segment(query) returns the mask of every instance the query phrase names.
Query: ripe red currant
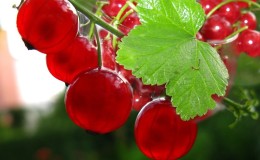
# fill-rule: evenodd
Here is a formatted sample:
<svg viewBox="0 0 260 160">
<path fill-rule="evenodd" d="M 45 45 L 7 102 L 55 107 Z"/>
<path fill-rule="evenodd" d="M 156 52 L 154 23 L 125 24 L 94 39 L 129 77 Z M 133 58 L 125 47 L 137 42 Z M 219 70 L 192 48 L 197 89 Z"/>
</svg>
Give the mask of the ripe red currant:
<svg viewBox="0 0 260 160">
<path fill-rule="evenodd" d="M 213 14 L 215 14 L 219 15 L 221 17 L 225 17 L 225 19 L 229 21 L 232 25 L 234 23 L 239 19 L 240 15 L 240 10 L 239 6 L 235 3 L 229 3 L 223 6 L 218 10 Z"/>
<path fill-rule="evenodd" d="M 236 40 L 233 45 L 234 46 L 237 53 L 245 52 L 247 54 L 252 57 L 260 56 L 260 32 L 253 30 L 248 29 L 244 31 L 243 31 Z"/>
<path fill-rule="evenodd" d="M 144 154 L 148 157 L 155 160 L 173 160 L 178 159 L 186 154 L 191 148 L 196 138 L 197 130 L 197 124 L 193 121 L 182 121 L 175 111 L 175 108 L 172 106 L 170 101 L 164 100 L 156 99 L 145 106 L 139 113 L 135 123 L 135 128 L 134 132 L 137 145 Z"/>
<path fill-rule="evenodd" d="M 26 0 L 22 5 L 18 12 L 17 19 L 17 27 L 20 34 L 24 41 L 34 48 L 44 53 L 48 53 L 55 52 L 61 50 L 70 43 L 71 43 L 76 36 L 78 32 L 78 17 L 74 8 L 68 0 Z"/>
<path fill-rule="evenodd" d="M 204 38 L 208 40 L 222 40 L 226 38 L 226 37 L 232 33 L 232 27 L 229 21 L 228 21 L 223 17 L 221 17 L 217 15 L 213 15 L 208 19 L 207 20 L 201 29 L 200 33 L 201 33 Z"/>
<path fill-rule="evenodd" d="M 239 4 L 240 9 L 247 8 L 249 7 L 249 4 L 246 2 L 237 2 L 238 6 Z M 252 2 L 256 2 L 258 0 L 251 0 Z"/>
<path fill-rule="evenodd" d="M 121 8 L 125 5 L 127 0 L 109 0 L 108 3 L 109 4 L 104 5 L 102 8 L 103 12 L 109 16 L 112 17 L 116 17 Z M 128 8 L 125 12 L 131 8 L 129 6 Z"/>
<path fill-rule="evenodd" d="M 139 18 L 136 13 L 135 11 L 134 13 L 133 13 L 126 17 L 122 23 L 119 27 L 120 30 L 126 35 L 136 26 L 141 24 Z"/>
<path fill-rule="evenodd" d="M 204 10 L 205 14 L 206 14 L 211 11 L 214 7 L 222 1 L 223 0 L 200 0 L 200 3 L 202 7 Z"/>
<path fill-rule="evenodd" d="M 246 26 L 248 26 L 248 28 L 253 30 L 256 29 L 257 25 L 257 22 L 255 14 L 249 11 L 241 15 L 241 18 L 239 20 L 241 24 L 241 27 Z"/>
<path fill-rule="evenodd" d="M 132 93 L 128 83 L 114 72 L 109 70 L 103 69 L 95 69 L 90 71 L 89 71 L 84 74 L 80 75 L 76 81 L 70 85 L 67 91 L 65 101 L 67 112 L 72 121 L 80 127 L 84 129 L 92 132 L 104 134 L 112 131 L 120 127 L 124 124 L 128 117 L 131 111 L 132 103 Z"/>
<path fill-rule="evenodd" d="M 56 78 L 66 83 L 71 84 L 79 74 L 98 67 L 98 62 L 97 49 L 89 41 L 89 40 L 83 37 L 76 37 L 72 43 L 61 51 L 57 52 L 58 53 L 47 54 L 46 59 L 47 66 L 50 73 Z"/>
</svg>

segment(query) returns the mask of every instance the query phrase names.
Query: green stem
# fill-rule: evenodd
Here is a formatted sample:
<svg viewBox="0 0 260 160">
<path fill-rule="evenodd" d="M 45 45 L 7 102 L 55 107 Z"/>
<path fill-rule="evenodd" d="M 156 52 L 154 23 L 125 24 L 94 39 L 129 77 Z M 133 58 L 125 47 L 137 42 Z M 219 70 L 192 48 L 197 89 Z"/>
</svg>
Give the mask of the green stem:
<svg viewBox="0 0 260 160">
<path fill-rule="evenodd" d="M 94 32 L 95 28 L 95 24 L 92 20 L 91 23 L 89 33 L 88 35 L 90 40 L 91 38 L 92 40 Z M 99 18 L 101 14 L 101 10 L 103 6 L 105 3 L 97 3 L 98 7 L 95 14 L 96 14 Z"/>
<path fill-rule="evenodd" d="M 226 97 L 224 97 L 223 101 L 229 105 L 232 106 L 237 110 L 239 110 L 239 109 L 244 107 L 244 106 Z"/>
<path fill-rule="evenodd" d="M 104 28 L 110 32 L 118 37 L 120 37 L 124 36 L 124 34 L 115 28 L 111 25 L 107 23 L 100 18 L 94 14 L 89 10 L 82 5 L 76 0 L 69 0 L 77 10 L 81 12 L 89 18 L 89 20 L 100 26 Z"/>
<path fill-rule="evenodd" d="M 133 2 L 136 2 L 134 0 L 132 1 L 127 1 L 128 4 L 131 8 L 132 9 L 136 12 L 138 12 L 136 7 Z"/>
<path fill-rule="evenodd" d="M 119 25 L 121 21 L 120 20 L 125 11 L 129 6 L 130 3 L 126 3 L 120 10 L 114 20 L 113 25 L 116 29 L 118 29 L 118 25 Z M 113 48 L 116 48 L 117 43 L 117 39 L 113 34 L 112 40 L 112 44 Z M 128 1 L 132 3 L 134 0 L 133 0 Z"/>
<path fill-rule="evenodd" d="M 131 10 L 127 11 L 119 21 L 119 24 L 121 24 L 125 19 L 127 17 L 135 11 L 133 9 L 129 9 Z"/>
<path fill-rule="evenodd" d="M 102 67 L 102 55 L 101 48 L 101 44 L 98 31 L 97 30 L 96 25 L 94 28 L 95 37 L 97 42 L 97 46 L 98 58 L 98 66 L 101 67 Z"/>
<path fill-rule="evenodd" d="M 206 15 L 206 19 L 207 19 L 211 16 L 212 16 L 213 13 L 220 8 L 226 4 L 230 3 L 231 2 L 236 2 L 240 1 L 241 2 L 245 2 L 249 4 L 255 5 L 256 7 L 260 8 L 260 5 L 256 2 L 254 2 L 250 0 L 227 0 L 222 2 L 216 6 Z"/>
<path fill-rule="evenodd" d="M 240 28 L 225 38 L 224 40 L 226 40 L 233 37 L 234 36 L 242 32 L 243 32 L 243 31 L 248 29 L 248 26 L 243 26 L 245 27 Z"/>
</svg>

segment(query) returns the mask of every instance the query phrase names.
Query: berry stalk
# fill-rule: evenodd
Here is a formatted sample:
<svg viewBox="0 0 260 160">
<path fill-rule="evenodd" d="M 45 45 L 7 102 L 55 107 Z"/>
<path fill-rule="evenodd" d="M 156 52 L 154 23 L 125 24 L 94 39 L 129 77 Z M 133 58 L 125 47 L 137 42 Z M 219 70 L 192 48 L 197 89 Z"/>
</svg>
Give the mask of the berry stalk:
<svg viewBox="0 0 260 160">
<path fill-rule="evenodd" d="M 107 23 L 97 16 L 91 11 L 86 8 L 78 2 L 75 0 L 69 0 L 71 4 L 72 3 L 76 9 L 86 15 L 90 20 L 91 21 L 99 25 L 107 30 L 118 37 L 120 37 L 124 36 L 124 34 L 115 28 L 111 25 Z"/>
</svg>

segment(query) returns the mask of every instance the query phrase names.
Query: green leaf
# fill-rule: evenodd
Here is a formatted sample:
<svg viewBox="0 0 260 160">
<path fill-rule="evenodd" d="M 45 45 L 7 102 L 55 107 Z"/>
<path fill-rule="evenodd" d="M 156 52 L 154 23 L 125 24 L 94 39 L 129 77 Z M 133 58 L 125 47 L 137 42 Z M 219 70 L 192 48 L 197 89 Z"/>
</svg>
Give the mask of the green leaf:
<svg viewBox="0 0 260 160">
<path fill-rule="evenodd" d="M 206 43 L 196 40 L 196 34 L 204 23 L 205 17 L 204 12 L 200 5 L 194 0 L 139 0 L 137 8 L 142 25 L 138 26 L 130 32 L 128 36 L 123 38 L 119 45 L 119 49 L 117 53 L 117 62 L 123 65 L 126 69 L 130 69 L 136 77 L 141 78 L 145 84 L 162 84 L 166 83 L 166 94 L 172 97 L 172 103 L 176 108 L 182 119 L 187 120 L 196 116 L 205 114 L 207 110 L 215 108 L 215 102 L 211 97 L 212 94 L 224 95 L 228 77 L 228 73 L 226 68 L 216 50 Z"/>
</svg>

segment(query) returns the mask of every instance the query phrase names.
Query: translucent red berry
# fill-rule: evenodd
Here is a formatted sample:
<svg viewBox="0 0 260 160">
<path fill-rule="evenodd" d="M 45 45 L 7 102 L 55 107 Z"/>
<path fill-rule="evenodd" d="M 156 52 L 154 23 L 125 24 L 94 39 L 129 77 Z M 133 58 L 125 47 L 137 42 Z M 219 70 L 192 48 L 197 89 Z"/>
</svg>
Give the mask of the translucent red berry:
<svg viewBox="0 0 260 160">
<path fill-rule="evenodd" d="M 213 14 L 216 14 L 223 17 L 227 20 L 232 24 L 236 22 L 239 19 L 240 15 L 240 10 L 239 6 L 235 3 L 229 3 L 223 6 Z"/>
<path fill-rule="evenodd" d="M 61 51 L 55 53 L 49 54 L 47 54 L 46 59 L 47 66 L 49 71 L 53 76 L 62 81 L 66 83 L 71 84 L 79 74 L 98 67 L 98 60 L 97 51 L 96 47 L 92 45 L 93 44 L 89 42 L 89 40 L 84 37 L 76 37 L 72 43 Z"/>
<path fill-rule="evenodd" d="M 199 2 L 204 10 L 205 14 L 209 13 L 215 6 L 219 4 L 222 0 L 200 0 L 200 2 Z"/>
<path fill-rule="evenodd" d="M 232 27 L 229 21 L 228 21 L 223 17 L 217 15 L 213 15 L 208 19 L 207 20 L 201 29 L 200 32 L 205 39 L 208 40 L 222 40 L 226 38 L 226 37 L 232 33 Z"/>
<path fill-rule="evenodd" d="M 156 99 L 145 106 L 139 113 L 135 123 L 135 128 L 134 132 L 137 145 L 144 154 L 151 159 L 158 160 L 174 160 L 178 159 L 186 154 L 191 148 L 196 138 L 197 130 L 197 126 L 194 121 L 184 121 L 180 119 L 179 115 L 177 115 L 174 107 L 172 106 L 170 101 L 164 100 Z"/>
<path fill-rule="evenodd" d="M 104 5 L 102 8 L 103 12 L 109 16 L 112 17 L 116 17 L 121 8 L 126 4 L 127 0 L 109 0 L 108 3 L 109 4 Z M 131 8 L 129 6 L 128 8 L 125 12 Z"/>
<path fill-rule="evenodd" d="M 241 53 L 243 52 L 247 54 L 252 57 L 260 56 L 260 32 L 253 30 L 248 29 L 248 30 L 243 31 L 236 40 L 233 45 L 237 53 Z"/>
<path fill-rule="evenodd" d="M 239 0 L 236 1 L 238 1 L 237 4 L 239 5 L 240 9 L 247 8 L 249 7 L 249 4 L 246 2 L 242 2 L 240 1 L 239 3 Z M 252 2 L 256 2 L 258 0 L 251 0 Z"/>
<path fill-rule="evenodd" d="M 68 0 L 26 0 L 22 5 L 18 12 L 17 19 L 17 27 L 20 34 L 24 41 L 32 47 L 44 53 L 48 53 L 55 52 L 61 50 L 70 43 L 71 43 L 76 36 L 78 32 L 78 17 L 74 8 Z"/>
<path fill-rule="evenodd" d="M 239 19 L 241 26 L 241 27 L 246 26 L 248 26 L 248 28 L 253 30 L 256 29 L 257 25 L 257 20 L 255 14 L 249 11 L 241 15 L 241 18 Z"/>
<path fill-rule="evenodd" d="M 84 74 L 80 75 L 74 83 L 70 85 L 67 91 L 65 100 L 66 108 L 68 114 L 72 121 L 80 127 L 91 132 L 99 133 L 104 134 L 115 130 L 122 126 L 126 121 L 131 111 L 132 103 L 132 93 L 128 83 L 114 72 L 104 69 L 96 69 L 89 71 Z"/>
</svg>

